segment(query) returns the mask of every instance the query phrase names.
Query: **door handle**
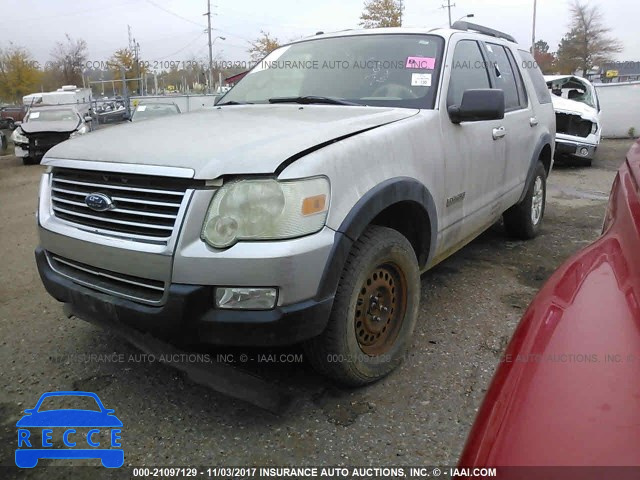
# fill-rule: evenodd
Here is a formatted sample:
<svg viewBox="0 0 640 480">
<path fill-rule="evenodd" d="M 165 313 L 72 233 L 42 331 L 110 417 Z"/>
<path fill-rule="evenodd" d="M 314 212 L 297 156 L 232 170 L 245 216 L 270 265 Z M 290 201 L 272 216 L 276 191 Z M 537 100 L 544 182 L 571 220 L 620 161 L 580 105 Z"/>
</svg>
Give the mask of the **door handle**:
<svg viewBox="0 0 640 480">
<path fill-rule="evenodd" d="M 538 119 L 535 117 L 531 117 L 529 120 L 530 126 L 533 127 L 538 125 L 539 123 Z"/>
<path fill-rule="evenodd" d="M 496 140 L 505 136 L 506 134 L 506 130 L 504 126 L 500 126 L 502 127 L 494 128 L 492 132 L 493 136 L 493 139 Z"/>
</svg>

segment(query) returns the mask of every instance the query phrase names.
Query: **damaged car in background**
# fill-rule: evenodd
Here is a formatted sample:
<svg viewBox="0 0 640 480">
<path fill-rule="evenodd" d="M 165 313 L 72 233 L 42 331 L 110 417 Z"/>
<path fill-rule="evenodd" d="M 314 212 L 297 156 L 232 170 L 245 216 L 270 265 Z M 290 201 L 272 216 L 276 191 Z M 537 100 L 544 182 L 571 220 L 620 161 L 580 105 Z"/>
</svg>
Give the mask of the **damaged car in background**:
<svg viewBox="0 0 640 480">
<path fill-rule="evenodd" d="M 592 83 L 583 78 L 570 75 L 558 75 L 554 76 L 544 76 L 552 95 L 553 106 L 556 114 L 556 160 L 560 156 L 568 156 L 573 162 L 583 166 L 590 166 L 601 139 L 600 106 L 596 90 Z"/>
<path fill-rule="evenodd" d="M 52 147 L 70 138 L 87 133 L 91 130 L 92 116 L 83 116 L 75 106 L 46 106 L 46 107 L 31 108 L 25 119 L 24 123 L 20 123 L 13 133 L 11 138 L 15 145 L 15 155 L 22 158 L 25 165 L 38 164 L 46 152 Z"/>
</svg>

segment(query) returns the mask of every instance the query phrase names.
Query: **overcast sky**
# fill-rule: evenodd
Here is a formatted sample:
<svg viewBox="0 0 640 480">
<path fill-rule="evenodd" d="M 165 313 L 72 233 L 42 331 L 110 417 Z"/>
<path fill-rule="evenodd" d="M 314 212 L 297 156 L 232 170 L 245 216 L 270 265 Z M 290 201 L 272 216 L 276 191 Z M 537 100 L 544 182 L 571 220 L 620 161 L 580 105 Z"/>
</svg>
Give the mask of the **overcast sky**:
<svg viewBox="0 0 640 480">
<path fill-rule="evenodd" d="M 0 46 L 6 46 L 9 40 L 30 50 L 35 59 L 41 62 L 47 61 L 53 45 L 64 38 L 65 33 L 87 41 L 90 60 L 105 60 L 118 48 L 126 47 L 128 43 L 127 25 L 131 26 L 133 34 L 141 47 L 141 58 L 145 60 L 188 60 L 194 57 L 207 58 L 206 16 L 206 0 L 94 0 L 87 2 L 72 0 L 0 0 Z M 212 5 L 214 36 L 226 36 L 225 42 L 219 39 L 214 43 L 214 55 L 230 61 L 248 60 L 247 41 L 256 38 L 262 28 L 283 41 L 309 35 L 321 30 L 326 32 L 357 27 L 364 2 L 360 0 L 319 0 L 314 2 L 297 0 L 212 0 Z M 452 0 L 456 5 L 452 10 L 453 21 L 468 13 L 476 14 L 472 21 L 513 34 L 520 44 L 529 47 L 531 42 L 533 0 Z M 640 38 L 638 34 L 638 20 L 640 16 L 640 2 L 636 0 L 590 0 L 600 6 L 613 33 L 624 44 L 624 51 L 618 55 L 618 60 L 640 60 Z M 537 39 L 545 39 L 554 51 L 567 28 L 569 17 L 567 0 L 538 0 Z M 429 27 L 447 26 L 447 10 L 439 8 L 444 0 L 405 0 L 404 26 Z"/>
</svg>

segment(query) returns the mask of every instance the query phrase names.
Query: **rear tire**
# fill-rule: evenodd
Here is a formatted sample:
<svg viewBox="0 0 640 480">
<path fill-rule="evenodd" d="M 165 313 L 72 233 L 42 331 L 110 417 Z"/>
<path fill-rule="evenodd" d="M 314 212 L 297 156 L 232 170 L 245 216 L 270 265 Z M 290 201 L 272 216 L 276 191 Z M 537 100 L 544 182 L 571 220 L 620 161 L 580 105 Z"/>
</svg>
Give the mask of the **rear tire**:
<svg viewBox="0 0 640 480">
<path fill-rule="evenodd" d="M 536 167 L 533 178 L 528 188 L 525 198 L 519 204 L 515 205 L 506 211 L 503 215 L 504 226 L 508 234 L 514 237 L 522 239 L 532 239 L 539 233 L 544 215 L 546 203 L 546 171 L 542 163 L 539 162 Z"/>
<path fill-rule="evenodd" d="M 395 230 L 378 226 L 370 226 L 353 245 L 342 274 L 327 327 L 321 335 L 306 342 L 304 346 L 308 359 L 317 371 L 344 385 L 359 386 L 379 380 L 395 369 L 402 361 L 415 327 L 420 297 L 420 279 L 418 263 L 413 247 L 405 237 Z"/>
</svg>

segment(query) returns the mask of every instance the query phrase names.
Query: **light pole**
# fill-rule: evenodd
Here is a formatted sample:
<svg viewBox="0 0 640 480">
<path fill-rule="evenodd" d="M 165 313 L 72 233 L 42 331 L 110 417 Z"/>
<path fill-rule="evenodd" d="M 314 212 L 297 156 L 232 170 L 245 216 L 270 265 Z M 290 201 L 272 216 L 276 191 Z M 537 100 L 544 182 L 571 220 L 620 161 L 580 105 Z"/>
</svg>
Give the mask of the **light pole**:
<svg viewBox="0 0 640 480">
<path fill-rule="evenodd" d="M 226 37 L 221 36 L 217 36 L 212 40 L 211 44 L 210 55 L 209 76 L 209 93 L 213 93 L 212 88 L 213 90 L 213 82 L 212 71 L 213 67 L 212 56 L 212 49 L 213 45 L 217 39 L 220 39 L 224 41 L 226 40 Z"/>
<path fill-rule="evenodd" d="M 468 14 L 461 17 L 456 21 L 459 21 L 465 18 L 473 18 L 475 16 L 472 12 L 472 14 Z"/>
<path fill-rule="evenodd" d="M 532 55 L 535 55 L 535 40 L 536 32 L 535 34 L 536 28 L 536 22 L 537 4 L 537 0 L 534 0 L 533 17 L 532 38 L 532 42 L 531 51 Z"/>
</svg>

